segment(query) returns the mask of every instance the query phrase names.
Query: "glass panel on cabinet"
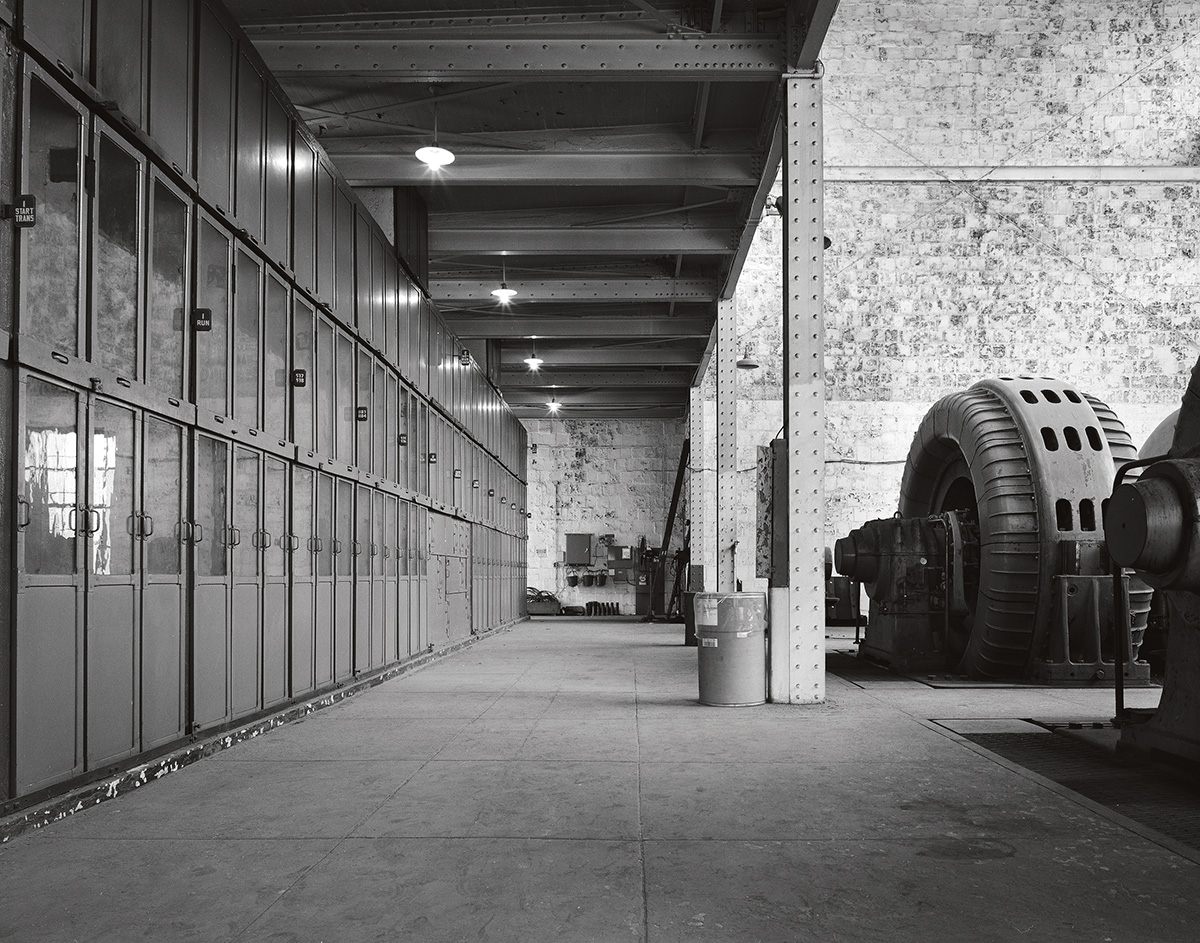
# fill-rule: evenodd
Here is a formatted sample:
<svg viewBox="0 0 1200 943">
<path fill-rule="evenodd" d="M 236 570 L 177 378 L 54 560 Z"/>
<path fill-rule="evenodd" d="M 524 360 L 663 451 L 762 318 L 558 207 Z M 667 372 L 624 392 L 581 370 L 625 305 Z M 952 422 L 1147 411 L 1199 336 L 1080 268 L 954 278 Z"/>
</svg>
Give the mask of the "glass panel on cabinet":
<svg viewBox="0 0 1200 943">
<path fill-rule="evenodd" d="M 101 135 L 96 173 L 96 195 L 93 208 L 95 227 L 93 260 L 94 320 L 94 359 L 101 365 L 128 378 L 138 379 L 141 224 L 141 195 L 142 169 L 140 162 L 106 135 Z"/>
<path fill-rule="evenodd" d="M 80 441 L 78 431 L 78 396 L 69 390 L 32 377 L 27 381 L 24 441 L 24 498 L 27 523 L 24 527 L 24 572 L 38 575 L 68 575 L 76 572 L 76 552 L 77 526 L 81 532 L 83 525 L 79 518 L 83 501 L 79 493 Z"/>
<path fill-rule="evenodd" d="M 80 314 L 81 212 L 81 117 L 37 75 L 30 76 L 29 129 L 27 139 L 26 169 L 28 192 L 37 200 L 37 224 L 25 231 L 24 294 L 20 329 L 55 349 L 72 356 L 77 356 Z"/>
</svg>

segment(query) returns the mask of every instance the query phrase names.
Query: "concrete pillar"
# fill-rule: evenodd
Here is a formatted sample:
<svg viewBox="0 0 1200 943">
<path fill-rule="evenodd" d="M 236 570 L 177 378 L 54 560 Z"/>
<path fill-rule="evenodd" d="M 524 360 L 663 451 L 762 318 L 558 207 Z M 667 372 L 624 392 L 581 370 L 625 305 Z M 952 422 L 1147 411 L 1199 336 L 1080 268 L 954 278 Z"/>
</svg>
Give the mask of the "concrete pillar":
<svg viewBox="0 0 1200 943">
<path fill-rule="evenodd" d="M 785 75 L 785 92 L 783 169 L 784 201 L 783 359 L 785 375 L 784 412 L 788 459 L 787 482 L 788 576 L 786 589 L 772 590 L 771 679 L 770 692 L 773 702 L 818 703 L 825 699 L 824 584 L 824 460 L 823 267 L 824 225 L 823 220 L 822 71 L 819 65 L 815 72 Z"/>
<path fill-rule="evenodd" d="M 718 301 L 717 322 L 717 338 L 713 356 L 716 360 L 717 464 L 717 592 L 733 592 L 736 588 L 735 564 L 736 558 L 737 524 L 736 514 L 738 485 L 737 477 L 737 443 L 736 428 L 737 388 L 736 310 L 734 300 Z"/>
</svg>

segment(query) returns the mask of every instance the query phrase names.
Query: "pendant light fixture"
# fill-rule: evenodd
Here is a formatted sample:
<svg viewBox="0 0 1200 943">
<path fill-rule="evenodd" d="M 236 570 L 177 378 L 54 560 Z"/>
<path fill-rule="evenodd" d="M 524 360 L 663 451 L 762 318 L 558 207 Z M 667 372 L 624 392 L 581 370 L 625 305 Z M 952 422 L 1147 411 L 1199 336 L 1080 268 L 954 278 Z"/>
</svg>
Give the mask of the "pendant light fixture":
<svg viewBox="0 0 1200 943">
<path fill-rule="evenodd" d="M 506 283 L 506 264 L 502 255 L 502 279 L 499 287 L 492 290 L 490 294 L 497 299 L 503 305 L 508 305 L 514 297 L 518 294 L 516 290 L 509 288 Z"/>
<path fill-rule="evenodd" d="M 755 358 L 751 356 L 751 352 L 748 346 L 742 358 L 736 362 L 737 369 L 748 371 L 759 369 L 760 365 Z"/>
<path fill-rule="evenodd" d="M 547 404 L 547 408 L 550 414 L 555 415 L 559 412 L 561 405 L 553 395 Z"/>
<path fill-rule="evenodd" d="M 537 372 L 545 360 L 537 356 L 536 349 L 536 339 L 534 339 L 530 356 L 526 357 L 523 362 L 526 364 L 531 372 Z"/>
<path fill-rule="evenodd" d="M 433 143 L 418 149 L 415 153 L 416 158 L 427 165 L 431 170 L 436 171 L 454 162 L 456 156 L 449 150 L 438 145 L 438 109 L 436 97 L 436 92 L 434 92 L 433 105 Z"/>
</svg>

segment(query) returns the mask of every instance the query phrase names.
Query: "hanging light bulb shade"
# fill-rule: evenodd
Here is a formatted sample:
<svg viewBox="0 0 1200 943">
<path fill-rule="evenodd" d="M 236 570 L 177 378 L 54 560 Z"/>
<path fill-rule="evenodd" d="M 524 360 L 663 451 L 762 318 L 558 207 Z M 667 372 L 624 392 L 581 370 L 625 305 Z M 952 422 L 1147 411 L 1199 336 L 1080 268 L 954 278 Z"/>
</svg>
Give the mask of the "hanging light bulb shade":
<svg viewBox="0 0 1200 943">
<path fill-rule="evenodd" d="M 433 143 L 417 149 L 414 156 L 433 170 L 438 170 L 453 163 L 455 159 L 454 153 L 438 144 L 438 111 L 436 97 L 433 102 Z"/>
<path fill-rule="evenodd" d="M 536 353 L 524 359 L 524 363 L 529 367 L 530 371 L 536 372 L 544 362 L 543 358 L 538 357 Z"/>
<path fill-rule="evenodd" d="M 499 287 L 492 290 L 490 294 L 497 299 L 501 304 L 506 305 L 519 293 L 517 291 L 508 287 L 506 281 L 506 265 L 502 256 L 502 279 Z"/>
<path fill-rule="evenodd" d="M 747 348 L 742 358 L 737 361 L 736 368 L 749 371 L 759 369 L 760 365 L 758 361 L 751 356 L 750 349 Z"/>
<path fill-rule="evenodd" d="M 506 282 L 502 281 L 499 287 L 491 291 L 491 295 L 499 300 L 501 304 L 509 304 L 518 293 L 517 291 L 508 287 Z"/>
<path fill-rule="evenodd" d="M 447 149 L 436 145 L 420 147 L 415 153 L 416 158 L 431 168 L 436 170 L 454 163 L 455 155 Z"/>
<path fill-rule="evenodd" d="M 553 395 L 547 405 L 548 411 L 552 414 L 557 414 L 561 407 L 561 405 Z"/>
</svg>

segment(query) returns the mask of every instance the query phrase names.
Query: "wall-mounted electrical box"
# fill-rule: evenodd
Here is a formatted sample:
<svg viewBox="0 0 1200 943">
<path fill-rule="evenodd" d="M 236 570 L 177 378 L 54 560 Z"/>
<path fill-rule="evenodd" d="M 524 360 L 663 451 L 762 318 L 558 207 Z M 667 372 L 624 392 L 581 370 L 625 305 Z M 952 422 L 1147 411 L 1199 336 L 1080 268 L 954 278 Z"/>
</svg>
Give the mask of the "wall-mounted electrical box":
<svg viewBox="0 0 1200 943">
<path fill-rule="evenodd" d="M 607 565 L 610 570 L 627 569 L 635 568 L 638 564 L 638 553 L 635 547 L 627 545 L 610 545 L 608 548 Z"/>
<path fill-rule="evenodd" d="M 593 535 L 589 533 L 579 534 L 566 534 L 566 550 L 565 563 L 569 566 L 591 566 L 593 562 L 592 549 Z"/>
</svg>

